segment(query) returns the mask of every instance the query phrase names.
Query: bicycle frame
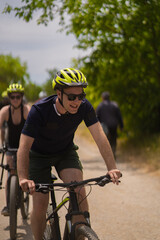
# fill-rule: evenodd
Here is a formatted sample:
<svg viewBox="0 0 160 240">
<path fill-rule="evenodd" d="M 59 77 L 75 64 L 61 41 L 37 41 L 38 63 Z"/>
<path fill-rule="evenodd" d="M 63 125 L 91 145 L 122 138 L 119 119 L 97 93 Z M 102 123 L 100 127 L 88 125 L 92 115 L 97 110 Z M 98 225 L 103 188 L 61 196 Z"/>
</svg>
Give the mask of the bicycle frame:
<svg viewBox="0 0 160 240">
<path fill-rule="evenodd" d="M 1 173 L 0 188 L 0 189 L 4 188 L 2 186 L 3 182 L 4 170 L 6 170 L 8 172 L 7 185 L 9 188 L 9 184 L 11 176 L 11 172 L 12 170 L 16 170 L 16 154 L 17 149 L 12 149 L 10 148 L 9 150 L 7 147 L 3 147 L 0 152 L 2 153 L 1 163 L 0 166 L 2 170 Z M 7 151 L 8 150 L 11 152 L 15 153 L 12 157 L 13 159 L 13 168 L 10 168 L 8 164 L 5 164 L 4 166 L 4 158 L 5 154 Z"/>
<path fill-rule="evenodd" d="M 7 205 L 9 209 L 9 199 L 10 185 L 11 177 L 14 175 L 18 176 L 15 174 L 11 174 L 12 169 L 13 170 L 16 171 L 16 155 L 17 149 L 8 148 L 4 146 L 3 147 L 1 150 L 2 155 L 0 167 L 2 168 L 0 184 L 0 189 L 4 188 L 2 187 L 3 181 L 4 171 L 5 169 L 8 173 L 7 182 Z M 13 152 L 13 157 L 12 155 L 13 162 L 13 166 L 11 169 L 8 164 L 5 164 L 4 166 L 4 158 L 5 154 L 7 151 L 12 152 Z M 20 206 L 20 192 L 17 197 L 17 208 L 21 207 Z"/>
<path fill-rule="evenodd" d="M 61 207 L 67 202 L 69 201 L 69 205 L 66 216 L 65 215 L 66 221 L 66 223 L 64 233 L 63 240 L 74 240 L 75 238 L 75 231 L 76 227 L 79 223 L 81 225 L 85 225 L 91 229 L 89 212 L 80 212 L 77 196 L 75 189 L 78 186 L 83 186 L 88 183 L 91 182 L 96 181 L 96 183 L 89 184 L 92 185 L 98 184 L 99 186 L 103 186 L 107 183 L 111 182 L 111 180 L 105 176 L 100 176 L 102 177 L 85 180 L 81 182 L 65 183 L 42 184 L 37 184 L 37 189 L 35 190 L 44 193 L 51 192 L 51 197 L 52 213 L 48 216 L 47 221 L 51 219 L 52 218 L 54 218 L 54 229 L 56 225 L 56 235 L 55 239 L 57 240 L 61 240 L 61 235 L 59 223 L 59 219 L 58 212 Z M 58 205 L 56 204 L 55 187 L 61 187 L 68 188 L 69 196 L 68 198 L 68 196 L 64 199 Z M 72 223 L 72 217 L 76 215 L 83 216 L 84 216 L 85 221 L 80 222 Z M 97 239 L 99 238 L 94 238 Z"/>
<path fill-rule="evenodd" d="M 49 218 L 54 217 L 55 225 L 56 229 L 55 232 L 56 230 L 56 235 L 58 240 L 61 240 L 61 234 L 60 230 L 59 221 L 58 210 L 64 205 L 62 204 L 58 205 L 58 208 L 57 205 L 55 196 L 55 192 L 53 191 L 51 191 L 51 199 L 52 203 L 51 201 L 53 213 L 51 215 L 47 220 L 49 220 Z"/>
<path fill-rule="evenodd" d="M 8 171 L 9 173 L 9 165 L 7 164 L 5 165 L 3 164 L 4 160 L 5 151 L 2 151 L 2 155 L 0 167 L 2 168 L 1 175 L 0 185 L 0 189 L 2 189 L 2 184 L 4 172 L 4 169 Z"/>
<path fill-rule="evenodd" d="M 10 231 L 10 238 L 12 239 L 16 239 L 17 221 L 17 210 L 20 209 L 21 209 L 21 214 L 24 220 L 25 219 L 26 219 L 28 215 L 29 198 L 29 194 L 25 196 L 21 189 L 19 185 L 18 177 L 16 173 L 16 155 L 17 149 L 16 149 L 4 147 L 0 149 L 1 154 L 2 152 L 2 157 L 0 167 L 2 168 L 0 185 L 0 189 L 4 188 L 2 186 L 4 171 L 5 170 L 9 171 L 8 172 L 7 185 L 7 199 L 6 199 L 8 210 L 9 208 Z M 13 157 L 12 155 L 13 161 L 13 166 L 11 169 L 8 164 L 4 165 L 4 158 L 6 151 L 13 152 Z M 11 172 L 13 169 L 14 173 L 12 174 Z"/>
<path fill-rule="evenodd" d="M 68 231 L 71 240 L 73 239 L 74 240 L 75 230 L 76 225 L 80 224 L 84 224 L 90 226 L 89 212 L 80 212 L 78 203 L 77 196 L 77 195 L 73 188 L 71 192 L 69 192 L 69 196 L 68 196 L 64 199 L 57 205 L 56 202 L 55 194 L 54 190 L 52 191 L 51 192 L 51 203 L 53 212 L 50 214 L 46 220 L 47 221 L 53 217 L 54 219 L 55 224 L 56 228 L 56 239 L 61 240 L 61 235 L 59 221 L 58 211 L 69 201 L 72 207 L 71 206 L 72 211 L 70 212 L 69 210 L 65 217 Z M 86 222 L 77 222 L 74 224 L 72 224 L 72 217 L 75 215 L 83 215 L 86 220 Z M 65 232 L 64 235 L 66 234 Z M 64 238 L 65 240 L 65 237 Z"/>
</svg>

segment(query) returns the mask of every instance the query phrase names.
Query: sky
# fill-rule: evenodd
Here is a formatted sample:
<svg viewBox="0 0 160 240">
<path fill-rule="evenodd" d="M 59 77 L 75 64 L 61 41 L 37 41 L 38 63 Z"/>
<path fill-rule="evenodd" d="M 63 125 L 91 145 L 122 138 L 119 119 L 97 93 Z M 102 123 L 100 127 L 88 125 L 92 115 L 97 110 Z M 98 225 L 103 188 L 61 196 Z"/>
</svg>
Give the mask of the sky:
<svg viewBox="0 0 160 240">
<path fill-rule="evenodd" d="M 47 79 L 49 75 L 46 70 L 56 68 L 59 70 L 66 67 L 71 67 L 71 59 L 84 55 L 84 53 L 74 47 L 77 43 L 75 37 L 71 34 L 66 36 L 65 32 L 57 32 L 61 28 L 58 24 L 58 19 L 49 22 L 48 26 L 46 27 L 42 25 L 37 25 L 35 17 L 31 22 L 27 23 L 25 21 L 14 16 L 14 14 L 2 14 L 2 11 L 6 3 L 14 3 L 18 0 L 0 0 L 0 54 L 6 55 L 10 54 L 14 57 L 19 57 L 22 63 L 27 62 L 27 70 L 30 75 L 31 81 L 39 85 L 43 84 Z"/>
</svg>

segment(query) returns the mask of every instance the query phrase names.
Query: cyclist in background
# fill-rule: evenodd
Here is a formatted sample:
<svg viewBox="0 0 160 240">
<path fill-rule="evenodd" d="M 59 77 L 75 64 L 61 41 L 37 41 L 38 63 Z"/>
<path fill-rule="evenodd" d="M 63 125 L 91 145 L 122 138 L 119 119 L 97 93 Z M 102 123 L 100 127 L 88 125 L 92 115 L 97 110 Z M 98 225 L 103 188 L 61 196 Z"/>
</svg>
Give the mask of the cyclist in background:
<svg viewBox="0 0 160 240">
<path fill-rule="evenodd" d="M 33 103 L 36 103 L 42 99 L 46 97 L 47 97 L 47 93 L 45 91 L 41 91 L 39 94 L 39 98 Z"/>
<path fill-rule="evenodd" d="M 9 100 L 8 96 L 7 91 L 3 91 L 1 95 L 2 96 L 2 100 L 0 102 L 0 109 L 5 106 L 9 104 L 10 103 Z"/>
<path fill-rule="evenodd" d="M 7 92 L 7 90 L 5 91 L 3 91 L 1 97 L 2 95 L 2 100 L 0 102 L 0 109 L 7 105 L 11 104 L 10 103 Z M 7 136 L 5 136 L 5 132 L 7 132 L 7 123 L 8 122 L 4 121 L 1 129 L 1 139 L 5 139 L 6 141 L 7 144 Z"/>
<path fill-rule="evenodd" d="M 0 112 L 0 129 L 2 130 L 4 121 L 5 122 L 7 122 L 8 130 L 8 147 L 13 148 L 18 148 L 19 146 L 19 140 L 22 129 L 29 112 L 30 108 L 29 105 L 23 104 L 23 101 L 24 89 L 21 84 L 16 83 L 12 83 L 7 89 L 7 93 L 10 101 L 9 105 L 3 107 Z M 13 160 L 12 162 L 13 153 L 9 152 L 6 153 L 6 160 L 8 165 L 12 168 L 13 166 Z M 6 206 L 2 209 L 1 213 L 2 215 L 7 216 L 9 215 L 9 211 L 7 206 Z M 1 137 L 1 141 L 3 146 L 5 143 L 5 137 L 2 133 Z"/>
<path fill-rule="evenodd" d="M 75 132 L 79 124 L 84 120 L 85 123 L 93 137 L 107 166 L 109 174 L 114 183 L 118 184 L 118 179 L 120 176 L 120 171 L 117 169 L 112 151 L 108 141 L 97 118 L 94 110 L 91 104 L 85 97 L 86 95 L 84 91 L 88 84 L 83 73 L 78 70 L 71 68 L 65 68 L 57 73 L 53 81 L 53 87 L 56 91 L 57 95 L 53 95 L 43 99 L 33 105 L 31 109 L 21 134 L 20 143 L 17 156 L 17 166 L 20 185 L 24 191 L 30 190 L 30 193 L 33 194 L 33 207 L 31 217 L 31 225 L 35 240 L 42 240 L 45 227 L 45 219 L 47 207 L 48 206 L 49 194 L 44 194 L 35 192 L 35 183 L 47 183 L 51 182 L 51 166 L 55 166 L 57 172 L 63 182 L 79 181 L 83 180 L 83 175 L 82 166 L 73 141 Z M 80 206 L 80 210 L 83 212 L 88 210 L 88 202 L 87 204 L 85 189 L 83 188 L 78 196 L 79 201 L 83 200 Z"/>
</svg>

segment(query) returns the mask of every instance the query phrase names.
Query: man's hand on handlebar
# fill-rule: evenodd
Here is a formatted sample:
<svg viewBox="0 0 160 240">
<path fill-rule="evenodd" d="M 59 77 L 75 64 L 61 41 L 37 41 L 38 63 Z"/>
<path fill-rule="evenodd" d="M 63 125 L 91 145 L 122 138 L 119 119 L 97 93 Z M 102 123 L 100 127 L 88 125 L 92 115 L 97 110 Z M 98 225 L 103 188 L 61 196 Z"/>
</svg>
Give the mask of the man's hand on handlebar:
<svg viewBox="0 0 160 240">
<path fill-rule="evenodd" d="M 109 175 L 110 176 L 113 183 L 118 185 L 119 184 L 119 180 L 118 180 L 121 176 L 122 178 L 122 173 L 117 169 L 110 169 L 112 170 L 108 171 L 107 175 L 108 173 Z"/>
<path fill-rule="evenodd" d="M 28 192 L 32 195 L 35 191 L 35 185 L 34 181 L 26 179 L 22 179 L 22 181 L 20 178 L 19 183 L 21 187 L 24 192 Z"/>
</svg>

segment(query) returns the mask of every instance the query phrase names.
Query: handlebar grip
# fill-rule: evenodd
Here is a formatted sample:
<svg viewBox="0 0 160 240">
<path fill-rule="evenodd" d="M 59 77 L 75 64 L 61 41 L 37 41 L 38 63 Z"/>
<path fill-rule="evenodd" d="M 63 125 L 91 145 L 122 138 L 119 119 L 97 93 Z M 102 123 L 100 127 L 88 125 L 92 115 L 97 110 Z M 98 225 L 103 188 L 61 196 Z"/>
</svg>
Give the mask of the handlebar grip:
<svg viewBox="0 0 160 240">
<path fill-rule="evenodd" d="M 110 176 L 109 177 L 107 176 L 101 180 L 100 181 L 98 184 L 100 186 L 105 186 L 107 183 L 112 182 Z"/>
<path fill-rule="evenodd" d="M 101 180 L 98 182 L 99 187 L 100 186 L 104 186 L 108 183 L 112 182 L 111 178 L 109 174 L 107 174 L 106 177 L 105 177 Z M 122 176 L 122 172 L 120 176 L 121 178 Z M 120 181 L 119 180 L 119 182 L 120 182 Z"/>
</svg>

